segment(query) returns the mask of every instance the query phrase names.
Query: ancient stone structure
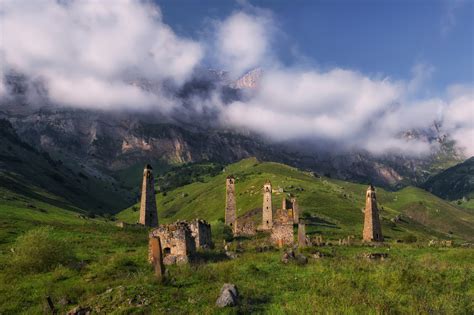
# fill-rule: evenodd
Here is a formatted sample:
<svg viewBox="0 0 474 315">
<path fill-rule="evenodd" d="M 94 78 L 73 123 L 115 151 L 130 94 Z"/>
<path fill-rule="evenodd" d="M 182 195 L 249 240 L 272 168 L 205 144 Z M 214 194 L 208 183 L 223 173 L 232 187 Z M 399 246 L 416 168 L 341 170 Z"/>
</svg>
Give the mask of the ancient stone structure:
<svg viewBox="0 0 474 315">
<path fill-rule="evenodd" d="M 372 241 L 378 242 L 382 242 L 383 240 L 380 221 L 379 216 L 379 211 L 377 205 L 376 194 L 374 186 L 370 185 L 367 190 L 366 197 L 366 203 L 364 213 L 365 214 L 363 236 L 363 241 L 373 242 Z"/>
<path fill-rule="evenodd" d="M 213 247 L 211 232 L 211 225 L 204 220 L 196 219 L 191 221 L 189 225 L 190 229 L 191 229 L 191 233 L 195 241 L 195 246 L 198 250 L 200 248 L 205 249 L 209 249 Z"/>
<path fill-rule="evenodd" d="M 300 213 L 299 215 L 299 210 L 296 198 L 294 196 L 291 200 L 292 207 L 293 211 L 293 220 L 295 224 L 297 224 L 299 223 L 299 219 Z"/>
<path fill-rule="evenodd" d="M 292 204 L 290 200 L 289 200 L 285 197 L 283 197 L 282 202 L 282 209 L 290 209 L 292 208 Z"/>
<path fill-rule="evenodd" d="M 151 227 L 158 227 L 158 219 L 156 203 L 154 185 L 154 180 L 153 176 L 152 167 L 148 164 L 144 167 L 142 187 L 141 198 L 140 211 L 139 224 Z"/>
<path fill-rule="evenodd" d="M 298 225 L 298 246 L 299 248 L 303 248 L 307 246 L 307 239 L 306 234 L 305 223 L 303 222 L 299 222 Z"/>
<path fill-rule="evenodd" d="M 293 245 L 294 240 L 293 231 L 293 223 L 289 224 L 285 223 L 275 222 L 273 225 L 271 233 L 271 242 L 280 248 L 284 246 L 289 246 Z"/>
<path fill-rule="evenodd" d="M 149 241 L 150 257 L 152 265 L 153 265 L 156 277 L 160 280 L 162 280 L 165 274 L 165 268 L 163 262 L 163 255 L 161 243 L 160 238 L 156 236 L 150 236 Z"/>
<path fill-rule="evenodd" d="M 262 219 L 262 224 L 261 228 L 264 230 L 268 230 L 272 228 L 273 224 L 273 220 L 272 199 L 272 188 L 271 181 L 267 180 L 263 188 L 263 198 Z"/>
<path fill-rule="evenodd" d="M 196 250 L 196 243 L 188 223 L 184 221 L 178 221 L 175 223 L 161 226 L 153 230 L 150 234 L 150 238 L 155 237 L 160 237 L 163 255 L 163 261 L 165 265 L 187 263 L 192 257 Z M 152 259 L 151 248 L 149 248 L 149 258 L 151 263 Z"/>
<path fill-rule="evenodd" d="M 228 176 L 226 179 L 226 195 L 225 218 L 225 224 L 229 225 L 233 230 L 235 230 L 236 222 L 236 210 L 235 185 L 235 178 L 232 176 Z"/>
<path fill-rule="evenodd" d="M 293 216 L 293 209 L 289 208 L 291 209 L 277 209 L 275 213 L 275 216 L 274 223 L 279 222 L 277 223 L 286 224 L 292 224 L 294 223 Z"/>
</svg>

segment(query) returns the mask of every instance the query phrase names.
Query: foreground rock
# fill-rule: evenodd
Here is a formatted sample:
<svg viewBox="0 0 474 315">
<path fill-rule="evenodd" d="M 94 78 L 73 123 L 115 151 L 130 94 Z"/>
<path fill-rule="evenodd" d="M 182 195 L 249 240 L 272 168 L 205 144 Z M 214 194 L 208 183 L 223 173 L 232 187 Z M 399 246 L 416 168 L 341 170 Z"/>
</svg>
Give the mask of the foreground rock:
<svg viewBox="0 0 474 315">
<path fill-rule="evenodd" d="M 287 264 L 292 260 L 295 259 L 295 254 L 293 250 L 288 250 L 283 253 L 281 260 L 282 263 Z"/>
<path fill-rule="evenodd" d="M 367 259 L 374 260 L 383 260 L 387 259 L 389 255 L 386 253 L 366 253 L 362 255 L 364 256 L 363 257 Z"/>
<path fill-rule="evenodd" d="M 78 306 L 76 307 L 68 312 L 67 311 L 67 315 L 89 315 L 92 313 L 92 309 L 90 307 L 86 307 Z"/>
<path fill-rule="evenodd" d="M 226 283 L 226 285 L 225 283 L 221 289 L 220 294 L 220 295 L 216 302 L 216 306 L 221 307 L 219 308 L 228 307 L 232 307 L 237 305 L 238 303 L 238 299 L 239 299 L 237 287 L 233 284 Z"/>
</svg>

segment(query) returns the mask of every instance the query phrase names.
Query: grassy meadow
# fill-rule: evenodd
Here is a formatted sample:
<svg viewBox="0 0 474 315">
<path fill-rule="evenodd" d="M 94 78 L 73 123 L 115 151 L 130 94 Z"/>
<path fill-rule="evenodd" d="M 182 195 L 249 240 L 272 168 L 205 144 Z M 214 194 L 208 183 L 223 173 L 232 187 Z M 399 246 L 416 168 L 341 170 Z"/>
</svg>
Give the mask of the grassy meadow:
<svg viewBox="0 0 474 315">
<path fill-rule="evenodd" d="M 30 187 L 36 195 L 25 196 L 6 187 L 0 189 L 0 314 L 40 314 L 49 312 L 46 299 L 49 295 L 60 315 L 78 305 L 91 307 L 98 314 L 241 314 L 249 313 L 294 314 L 472 314 L 474 310 L 474 249 L 460 246 L 474 236 L 468 224 L 472 218 L 469 212 L 412 186 L 396 193 L 377 189 L 382 213 L 383 230 L 387 241 L 380 248 L 357 243 L 350 246 L 336 245 L 339 238 L 354 234 L 358 240 L 362 225 L 365 186 L 318 177 L 277 163 L 262 163 L 250 159 L 225 167 L 223 172 L 214 176 L 202 177 L 197 181 L 156 195 L 161 223 L 171 222 L 177 219 L 205 218 L 211 222 L 215 249 L 199 253 L 191 265 L 168 267 L 166 280 L 162 283 L 157 281 L 147 260 L 147 229 L 134 226 L 119 229 L 111 216 L 91 217 L 60 198 L 35 187 Z M 273 248 L 259 253 L 259 248 L 267 244 L 266 235 L 260 234 L 253 238 L 239 238 L 232 241 L 231 249 L 240 248 L 237 259 L 228 259 L 223 250 L 223 241 L 227 236 L 222 221 L 225 176 L 231 172 L 237 177 L 237 204 L 240 215 L 261 205 L 260 187 L 263 180 L 269 178 L 275 187 L 297 196 L 301 208 L 308 222 L 307 231 L 310 236 L 320 235 L 331 244 L 301 250 L 310 259 L 307 265 L 281 263 L 282 250 Z M 215 303 L 222 285 L 229 282 L 236 284 L 241 296 L 239 305 L 235 308 L 217 309 Z M 139 214 L 130 207 L 116 216 L 122 220 L 133 222 Z M 454 247 L 428 247 L 429 239 L 454 240 Z M 386 253 L 390 256 L 383 261 L 363 259 L 362 254 L 370 252 Z M 317 250 L 326 256 L 317 260 L 311 257 Z M 283 193 L 275 193 L 275 204 L 279 204 Z M 390 220 L 401 213 L 402 221 L 395 223 Z"/>
</svg>

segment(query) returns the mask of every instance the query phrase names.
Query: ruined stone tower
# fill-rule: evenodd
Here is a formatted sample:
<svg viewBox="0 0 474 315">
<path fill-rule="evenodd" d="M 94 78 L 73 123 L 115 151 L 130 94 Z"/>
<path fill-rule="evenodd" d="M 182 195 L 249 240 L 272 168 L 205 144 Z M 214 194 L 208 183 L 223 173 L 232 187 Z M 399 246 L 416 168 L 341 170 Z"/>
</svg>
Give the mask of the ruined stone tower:
<svg viewBox="0 0 474 315">
<path fill-rule="evenodd" d="M 228 176 L 226 179 L 226 195 L 225 218 L 225 224 L 229 225 L 233 230 L 235 229 L 236 221 L 236 210 L 235 187 L 235 178 L 232 176 Z"/>
<path fill-rule="evenodd" d="M 272 199 L 272 190 L 271 181 L 267 180 L 263 188 L 264 192 L 263 193 L 263 198 L 262 219 L 262 229 L 271 229 L 273 225 Z"/>
<path fill-rule="evenodd" d="M 299 219 L 300 213 L 299 215 L 299 210 L 296 198 L 294 196 L 291 200 L 293 212 L 293 219 L 295 224 L 299 223 Z"/>
<path fill-rule="evenodd" d="M 153 176 L 152 167 L 147 164 L 144 169 L 143 176 L 142 190 L 141 197 L 140 214 L 139 223 L 146 226 L 153 227 L 158 227 L 158 220 L 156 203 L 154 187 L 154 180 Z"/>
<path fill-rule="evenodd" d="M 363 241 L 372 241 L 379 242 L 383 241 L 383 239 L 379 215 L 379 211 L 377 206 L 376 195 L 375 189 L 373 185 L 370 185 L 367 190 L 366 197 L 365 214 L 363 236 Z"/>
</svg>

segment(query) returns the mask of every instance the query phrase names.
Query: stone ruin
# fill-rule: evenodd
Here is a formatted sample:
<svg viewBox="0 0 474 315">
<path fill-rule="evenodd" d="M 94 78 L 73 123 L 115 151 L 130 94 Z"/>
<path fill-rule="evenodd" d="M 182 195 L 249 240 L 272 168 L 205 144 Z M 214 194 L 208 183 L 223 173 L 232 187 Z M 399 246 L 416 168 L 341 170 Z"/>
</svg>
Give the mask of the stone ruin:
<svg viewBox="0 0 474 315">
<path fill-rule="evenodd" d="M 154 186 L 154 179 L 153 175 L 152 168 L 148 163 L 144 168 L 143 177 L 141 195 L 140 211 L 139 224 L 144 225 L 150 227 L 158 227 L 158 218 L 156 202 Z"/>
<path fill-rule="evenodd" d="M 254 222 L 254 217 L 257 216 L 261 209 L 257 208 L 252 210 L 241 216 L 237 218 L 236 223 L 236 225 L 234 231 L 234 235 L 239 236 L 252 236 L 256 235 L 257 231 L 257 225 L 255 221 Z"/>
<path fill-rule="evenodd" d="M 365 216 L 364 221 L 363 237 L 363 241 L 370 242 L 382 242 L 383 239 L 380 220 L 379 215 L 379 211 L 377 205 L 376 194 L 374 186 L 370 185 L 367 190 L 366 197 L 366 203 L 364 213 Z"/>
<path fill-rule="evenodd" d="M 195 240 L 195 247 L 198 249 L 208 249 L 213 248 L 212 238 L 211 231 L 211 225 L 204 220 L 198 219 L 194 219 L 196 220 L 191 221 L 189 225 L 190 229 L 191 229 L 191 233 Z"/>
<path fill-rule="evenodd" d="M 231 227 L 233 231 L 235 230 L 236 222 L 236 208 L 235 185 L 235 178 L 231 175 L 226 177 L 226 194 L 225 217 L 225 224 Z"/>
<path fill-rule="evenodd" d="M 151 238 L 159 237 L 163 254 L 163 263 L 166 265 L 188 263 L 193 257 L 197 248 L 202 248 L 204 249 L 213 247 L 211 236 L 211 227 L 206 221 L 197 219 L 189 223 L 185 221 L 178 221 L 172 224 L 162 225 L 152 231 L 149 236 Z M 149 260 L 152 261 L 152 249 L 150 246 L 149 251 Z"/>
<path fill-rule="evenodd" d="M 272 243 L 278 246 L 278 247 L 289 246 L 293 245 L 294 240 L 293 229 L 293 224 L 282 224 L 278 222 L 276 222 L 273 226 L 271 233 L 270 239 Z"/>
<path fill-rule="evenodd" d="M 178 221 L 175 223 L 167 225 L 162 225 L 155 229 L 150 234 L 150 238 L 155 237 L 159 237 L 161 241 L 161 245 L 163 253 L 163 263 L 166 265 L 188 263 L 193 254 L 195 253 L 196 249 L 195 241 L 188 223 L 184 221 Z M 150 263 L 152 258 L 150 248 Z"/>
<path fill-rule="evenodd" d="M 263 197 L 262 218 L 262 222 L 261 229 L 264 230 L 269 230 L 272 228 L 273 224 L 273 216 L 272 195 L 272 187 L 271 183 L 268 179 L 264 184 L 263 191 Z"/>
</svg>

